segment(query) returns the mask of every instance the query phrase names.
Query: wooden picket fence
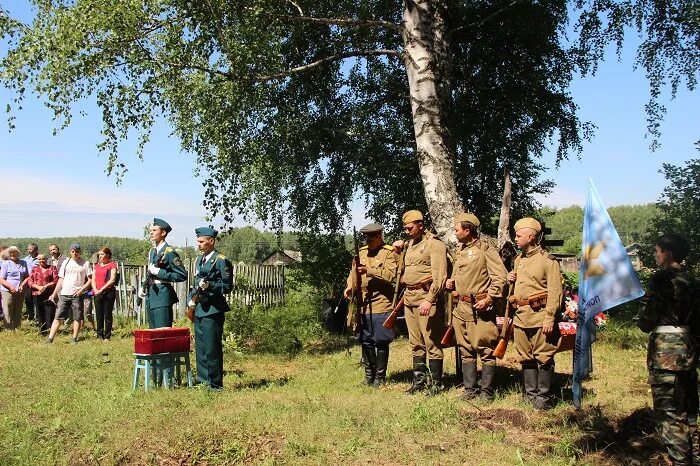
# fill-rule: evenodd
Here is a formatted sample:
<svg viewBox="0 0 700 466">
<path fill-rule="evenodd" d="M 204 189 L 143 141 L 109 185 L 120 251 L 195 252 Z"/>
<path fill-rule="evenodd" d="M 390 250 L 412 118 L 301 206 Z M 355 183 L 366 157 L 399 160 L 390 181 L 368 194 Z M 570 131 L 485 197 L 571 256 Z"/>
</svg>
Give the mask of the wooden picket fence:
<svg viewBox="0 0 700 466">
<path fill-rule="evenodd" d="M 281 265 L 239 264 L 233 264 L 233 291 L 226 297 L 230 305 L 248 305 L 260 304 L 264 306 L 271 306 L 284 304 L 285 294 L 285 267 Z M 115 306 L 115 314 L 136 319 L 139 325 L 147 323 L 142 301 L 138 296 L 138 292 L 145 279 L 147 270 L 146 265 L 134 265 L 118 263 L 119 271 L 119 281 Z M 195 285 L 194 280 L 196 265 L 196 259 L 186 259 L 182 262 L 188 273 L 188 277 L 186 281 L 174 284 L 179 301 L 174 307 L 175 317 L 179 318 L 185 315 L 188 293 Z"/>
</svg>

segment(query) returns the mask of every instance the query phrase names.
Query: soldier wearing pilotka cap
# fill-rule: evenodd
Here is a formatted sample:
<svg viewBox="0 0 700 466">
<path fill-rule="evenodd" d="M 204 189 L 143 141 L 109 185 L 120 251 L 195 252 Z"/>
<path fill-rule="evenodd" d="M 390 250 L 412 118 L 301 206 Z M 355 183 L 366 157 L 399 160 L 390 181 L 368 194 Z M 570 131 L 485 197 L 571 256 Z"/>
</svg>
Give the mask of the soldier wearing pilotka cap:
<svg viewBox="0 0 700 466">
<path fill-rule="evenodd" d="M 498 331 L 496 321 L 496 312 L 493 307 L 494 299 L 502 297 L 506 281 L 507 273 L 496 247 L 479 237 L 478 229 L 481 221 L 472 213 L 461 213 L 454 218 L 454 229 L 458 242 L 453 265 L 453 278 L 447 280 L 446 285 L 447 290 L 455 290 L 452 295 L 457 298 L 457 306 L 452 315 L 452 324 L 461 356 L 464 392 L 460 397 L 466 401 L 478 395 L 489 401 L 494 398 L 494 384 L 496 369 L 496 359 L 493 353 L 498 341 Z M 477 356 L 481 358 L 482 366 L 481 386 L 477 386 Z"/>
<path fill-rule="evenodd" d="M 397 268 L 397 260 L 393 247 L 385 244 L 382 235 L 383 225 L 375 223 L 370 223 L 359 230 L 367 244 L 359 249 L 359 256 L 360 262 L 358 270 L 361 276 L 361 290 L 363 294 L 364 307 L 361 311 L 359 340 L 362 345 L 363 362 L 365 366 L 365 383 L 376 388 L 385 383 L 389 356 L 389 345 L 394 337 L 394 331 L 384 327 L 383 323 L 392 309 L 392 304 L 394 293 L 394 287 L 393 283 Z M 347 279 L 347 286 L 343 294 L 349 299 L 356 284 L 355 264 L 353 260 L 352 268 Z"/>
<path fill-rule="evenodd" d="M 447 275 L 447 253 L 445 244 L 433 234 L 426 231 L 422 213 L 416 210 L 412 210 L 405 213 L 402 218 L 405 232 L 411 237 L 408 243 L 400 246 L 407 248 L 404 258 L 403 280 L 406 286 L 404 297 L 404 311 L 413 358 L 413 382 L 407 393 L 412 394 L 427 388 L 440 389 L 442 385 L 443 363 L 443 352 L 439 344 L 444 331 L 444 308 L 442 296 Z M 425 377 L 429 369 L 430 378 Z"/>
<path fill-rule="evenodd" d="M 513 294 L 509 299 L 511 307 L 516 309 L 513 319 L 515 346 L 522 366 L 524 395 L 526 400 L 533 403 L 536 409 L 546 409 L 552 407 L 552 384 L 554 373 L 554 357 L 557 349 L 559 337 L 558 325 L 555 318 L 560 311 L 562 299 L 562 284 L 559 264 L 538 243 L 538 236 L 541 230 L 540 222 L 532 218 L 522 218 L 515 225 L 516 243 L 521 252 L 515 259 L 514 270 L 508 274 L 508 281 L 514 284 Z"/>
</svg>

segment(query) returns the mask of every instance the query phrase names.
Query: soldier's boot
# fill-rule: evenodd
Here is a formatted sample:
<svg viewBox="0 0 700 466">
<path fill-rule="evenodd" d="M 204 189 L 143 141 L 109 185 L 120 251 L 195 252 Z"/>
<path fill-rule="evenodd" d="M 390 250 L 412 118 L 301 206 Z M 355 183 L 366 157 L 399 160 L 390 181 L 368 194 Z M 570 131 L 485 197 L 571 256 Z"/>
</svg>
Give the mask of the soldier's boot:
<svg viewBox="0 0 700 466">
<path fill-rule="evenodd" d="M 385 384 L 387 370 L 389 357 L 389 348 L 377 348 L 376 353 L 376 374 L 373 385 L 376 388 L 378 388 Z"/>
<path fill-rule="evenodd" d="M 430 375 L 428 381 L 428 386 L 430 390 L 430 394 L 436 394 L 440 392 L 444 388 L 443 383 L 443 359 L 435 359 L 433 360 L 429 360 L 429 367 Z"/>
<path fill-rule="evenodd" d="M 525 402 L 530 403 L 534 403 L 537 397 L 538 389 L 538 378 L 539 372 L 536 361 L 529 361 L 522 364 L 523 386 L 523 397 Z"/>
<path fill-rule="evenodd" d="M 413 394 L 426 389 L 426 366 L 424 357 L 419 357 L 413 356 L 413 381 L 411 387 L 405 391 L 408 394 Z"/>
<path fill-rule="evenodd" d="M 376 352 L 374 347 L 362 346 L 362 355 L 363 363 L 365 367 L 365 383 L 371 386 L 374 382 L 376 374 L 377 356 Z"/>
<path fill-rule="evenodd" d="M 486 401 L 490 402 L 494 400 L 495 395 L 495 391 L 494 387 L 496 372 L 496 363 L 492 364 L 483 364 L 482 369 L 481 384 L 480 397 Z"/>
<path fill-rule="evenodd" d="M 479 388 L 477 384 L 477 366 L 476 361 L 471 361 L 467 362 L 462 362 L 462 370 L 464 391 L 459 398 L 465 401 L 473 399 L 479 394 Z"/>
<path fill-rule="evenodd" d="M 538 393 L 534 405 L 535 409 L 542 410 L 553 408 L 553 393 L 552 386 L 554 375 L 554 363 L 540 366 L 538 372 Z"/>
</svg>

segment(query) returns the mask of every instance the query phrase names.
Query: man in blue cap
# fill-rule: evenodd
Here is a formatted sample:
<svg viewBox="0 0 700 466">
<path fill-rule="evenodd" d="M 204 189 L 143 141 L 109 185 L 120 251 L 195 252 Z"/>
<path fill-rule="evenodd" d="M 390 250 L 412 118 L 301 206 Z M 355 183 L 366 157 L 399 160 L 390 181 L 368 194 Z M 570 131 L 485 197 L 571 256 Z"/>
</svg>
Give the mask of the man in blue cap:
<svg viewBox="0 0 700 466">
<path fill-rule="evenodd" d="M 149 328 L 171 327 L 173 320 L 172 306 L 179 301 L 172 283 L 186 281 L 187 273 L 178 254 L 175 249 L 167 244 L 166 237 L 172 229 L 170 225 L 162 219 L 154 218 L 150 231 L 150 238 L 155 246 L 149 251 L 148 270 L 149 276 L 147 288 L 142 291 L 142 296 L 147 299 L 148 309 L 147 313 Z"/>
<path fill-rule="evenodd" d="M 197 373 L 197 380 L 213 389 L 218 390 L 223 388 L 223 353 L 222 342 L 224 319 L 224 313 L 231 310 L 224 296 L 231 292 L 233 283 L 232 270 L 232 262 L 214 249 L 218 232 L 211 227 L 201 227 L 194 230 L 197 237 L 198 248 L 202 255 L 198 257 L 195 280 L 195 287 L 189 295 L 188 308 L 194 309 L 193 321 L 194 325 Z"/>
</svg>

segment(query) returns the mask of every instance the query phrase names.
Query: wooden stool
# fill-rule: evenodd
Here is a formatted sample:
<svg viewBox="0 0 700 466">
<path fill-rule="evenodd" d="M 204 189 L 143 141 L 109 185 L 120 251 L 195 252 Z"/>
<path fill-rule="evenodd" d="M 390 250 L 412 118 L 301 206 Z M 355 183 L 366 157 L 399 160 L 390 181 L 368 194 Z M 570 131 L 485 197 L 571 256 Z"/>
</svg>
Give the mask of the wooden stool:
<svg viewBox="0 0 700 466">
<path fill-rule="evenodd" d="M 166 389 L 171 385 L 172 363 L 172 359 L 169 353 L 144 354 L 134 353 L 135 361 L 134 376 L 132 389 L 136 390 L 139 384 L 140 374 L 141 369 L 144 369 L 144 390 L 148 391 L 152 377 L 154 386 L 157 386 L 161 375 Z"/>
</svg>

